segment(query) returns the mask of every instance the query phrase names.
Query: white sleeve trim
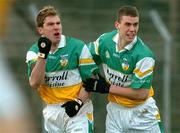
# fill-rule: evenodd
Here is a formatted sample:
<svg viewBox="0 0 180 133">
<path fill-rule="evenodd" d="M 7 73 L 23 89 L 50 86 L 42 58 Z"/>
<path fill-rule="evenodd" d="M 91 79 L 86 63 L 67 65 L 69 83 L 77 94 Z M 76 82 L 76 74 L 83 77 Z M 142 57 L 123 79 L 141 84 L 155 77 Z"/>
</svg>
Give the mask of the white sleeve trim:
<svg viewBox="0 0 180 133">
<path fill-rule="evenodd" d="M 30 61 L 31 60 L 37 59 L 38 57 L 37 53 L 36 53 L 33 51 L 28 51 L 26 57 L 26 63 Z"/>
<path fill-rule="evenodd" d="M 155 64 L 155 60 L 153 58 L 149 57 L 146 57 L 142 59 L 136 63 L 135 73 L 138 78 L 143 79 L 143 78 L 148 76 L 152 74 L 153 73 L 153 69 Z"/>
</svg>

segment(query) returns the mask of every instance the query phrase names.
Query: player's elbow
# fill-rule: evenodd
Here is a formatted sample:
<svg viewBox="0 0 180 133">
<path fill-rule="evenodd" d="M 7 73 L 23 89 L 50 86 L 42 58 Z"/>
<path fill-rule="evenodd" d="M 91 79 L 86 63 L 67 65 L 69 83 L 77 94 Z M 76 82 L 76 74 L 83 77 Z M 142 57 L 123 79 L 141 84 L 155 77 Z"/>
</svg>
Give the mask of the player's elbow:
<svg viewBox="0 0 180 133">
<path fill-rule="evenodd" d="M 136 99 L 141 100 L 146 100 L 148 98 L 148 94 L 144 94 L 136 97 L 138 98 Z"/>
<path fill-rule="evenodd" d="M 136 99 L 140 100 L 144 100 L 148 98 L 149 94 L 149 90 L 145 89 L 138 90 L 141 91 L 137 93 L 136 98 Z"/>
<path fill-rule="evenodd" d="M 40 86 L 38 84 L 33 82 L 29 82 L 31 87 L 35 89 L 36 89 Z"/>
<path fill-rule="evenodd" d="M 40 83 L 39 84 L 36 80 L 32 80 L 30 77 L 29 83 L 32 88 L 37 89 L 39 87 Z"/>
</svg>

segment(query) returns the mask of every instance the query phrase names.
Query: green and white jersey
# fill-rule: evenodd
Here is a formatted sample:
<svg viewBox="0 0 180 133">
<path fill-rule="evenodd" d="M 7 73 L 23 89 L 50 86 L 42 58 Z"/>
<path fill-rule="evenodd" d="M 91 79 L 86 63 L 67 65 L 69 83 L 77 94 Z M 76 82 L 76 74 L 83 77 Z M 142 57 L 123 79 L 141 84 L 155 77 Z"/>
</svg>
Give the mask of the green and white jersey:
<svg viewBox="0 0 180 133">
<path fill-rule="evenodd" d="M 153 69 L 155 64 L 155 62 L 153 54 L 149 48 L 144 44 L 140 38 L 136 36 L 135 39 L 122 50 L 118 52 L 118 42 L 119 34 L 117 30 L 108 33 L 106 33 L 102 35 L 94 42 L 89 43 L 88 46 L 95 62 L 102 65 L 103 70 L 106 80 L 111 84 L 124 87 L 129 87 L 135 89 L 145 88 L 146 89 L 151 89 L 149 96 L 152 96 L 154 93 L 152 88 L 151 87 L 153 73 Z M 115 95 L 109 94 L 108 98 L 109 100 L 110 101 L 130 107 L 137 105 L 145 101 L 135 100 L 133 100 L 122 97 Z"/>
<path fill-rule="evenodd" d="M 97 69 L 97 68 L 87 47 L 82 41 L 74 38 L 67 37 L 63 35 L 62 34 L 58 49 L 53 53 L 50 52 L 47 57 L 45 75 L 45 80 L 44 78 L 45 83 L 41 85 L 38 89 L 39 92 L 41 97 L 46 103 L 51 104 L 65 102 L 72 99 L 77 98 L 77 96 L 79 92 L 82 87 L 82 81 L 86 80 L 86 78 L 90 78 L 93 72 L 94 73 Z M 32 65 L 37 62 L 38 54 L 39 50 L 36 42 L 27 52 L 26 61 L 28 65 L 28 76 L 30 76 L 31 72 Z"/>
</svg>

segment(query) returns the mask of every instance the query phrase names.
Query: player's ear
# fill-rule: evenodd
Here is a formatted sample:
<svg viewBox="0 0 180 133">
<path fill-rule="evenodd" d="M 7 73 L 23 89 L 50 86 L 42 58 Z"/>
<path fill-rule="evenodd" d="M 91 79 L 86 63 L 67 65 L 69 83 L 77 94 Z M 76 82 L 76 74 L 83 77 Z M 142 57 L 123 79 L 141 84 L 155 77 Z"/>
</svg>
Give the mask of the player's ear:
<svg viewBox="0 0 180 133">
<path fill-rule="evenodd" d="M 119 25 L 120 25 L 118 21 L 114 21 L 116 22 L 114 24 L 116 29 L 119 29 Z"/>
<path fill-rule="evenodd" d="M 39 34 L 42 35 L 43 34 L 43 30 L 42 27 L 37 27 L 36 29 Z"/>
</svg>

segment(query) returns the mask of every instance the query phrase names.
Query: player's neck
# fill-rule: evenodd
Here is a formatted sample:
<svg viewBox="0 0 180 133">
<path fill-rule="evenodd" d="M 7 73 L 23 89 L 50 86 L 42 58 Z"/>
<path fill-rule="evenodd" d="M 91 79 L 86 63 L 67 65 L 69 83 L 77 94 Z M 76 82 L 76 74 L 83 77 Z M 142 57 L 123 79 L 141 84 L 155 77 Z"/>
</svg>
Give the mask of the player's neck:
<svg viewBox="0 0 180 133">
<path fill-rule="evenodd" d="M 123 48 L 127 45 L 126 42 L 121 39 L 121 40 L 118 41 L 118 49 L 119 51 L 125 49 Z"/>
<path fill-rule="evenodd" d="M 51 50 L 49 50 L 53 53 L 58 49 L 58 45 L 60 44 L 57 43 L 53 43 L 51 47 Z"/>
</svg>

